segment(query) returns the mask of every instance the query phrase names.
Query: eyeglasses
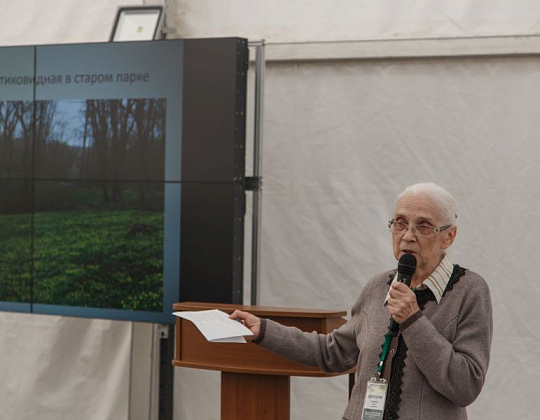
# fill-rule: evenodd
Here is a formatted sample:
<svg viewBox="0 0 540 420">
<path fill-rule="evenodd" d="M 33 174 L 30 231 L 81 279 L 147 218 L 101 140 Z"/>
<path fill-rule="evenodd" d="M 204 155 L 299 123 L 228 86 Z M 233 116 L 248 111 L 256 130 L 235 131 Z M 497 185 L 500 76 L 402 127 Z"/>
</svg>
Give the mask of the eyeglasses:
<svg viewBox="0 0 540 420">
<path fill-rule="evenodd" d="M 420 237 L 430 237 L 435 235 L 453 226 L 454 225 L 446 225 L 439 227 L 435 227 L 429 224 L 430 223 L 411 224 L 402 221 L 391 219 L 388 223 L 388 227 L 391 232 L 397 234 L 401 234 L 406 232 L 410 226 L 412 233 Z"/>
</svg>

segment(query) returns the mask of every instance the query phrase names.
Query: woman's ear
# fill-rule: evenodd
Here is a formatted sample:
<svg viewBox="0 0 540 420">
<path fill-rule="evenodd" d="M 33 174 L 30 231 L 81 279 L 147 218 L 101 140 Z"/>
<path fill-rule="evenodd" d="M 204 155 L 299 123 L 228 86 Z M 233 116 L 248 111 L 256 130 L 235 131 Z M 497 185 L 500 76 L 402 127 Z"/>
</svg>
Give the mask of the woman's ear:
<svg viewBox="0 0 540 420">
<path fill-rule="evenodd" d="M 446 249 L 450 247 L 453 243 L 457 235 L 457 227 L 458 226 L 454 225 L 453 226 L 446 230 L 446 236 L 443 242 L 443 249 Z"/>
</svg>

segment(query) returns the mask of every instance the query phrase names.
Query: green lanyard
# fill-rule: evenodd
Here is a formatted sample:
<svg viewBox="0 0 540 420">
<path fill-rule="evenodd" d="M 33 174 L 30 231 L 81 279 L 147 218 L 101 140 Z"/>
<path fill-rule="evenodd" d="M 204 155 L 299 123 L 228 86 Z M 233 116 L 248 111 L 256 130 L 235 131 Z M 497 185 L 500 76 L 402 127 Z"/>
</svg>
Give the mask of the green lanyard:
<svg viewBox="0 0 540 420">
<path fill-rule="evenodd" d="M 384 369 L 385 363 L 388 353 L 388 349 L 390 346 L 391 341 L 393 337 L 389 332 L 385 334 L 385 340 L 383 345 L 383 349 L 382 349 L 380 362 L 378 364 L 377 369 L 376 376 L 379 380 L 382 377 Z"/>
</svg>

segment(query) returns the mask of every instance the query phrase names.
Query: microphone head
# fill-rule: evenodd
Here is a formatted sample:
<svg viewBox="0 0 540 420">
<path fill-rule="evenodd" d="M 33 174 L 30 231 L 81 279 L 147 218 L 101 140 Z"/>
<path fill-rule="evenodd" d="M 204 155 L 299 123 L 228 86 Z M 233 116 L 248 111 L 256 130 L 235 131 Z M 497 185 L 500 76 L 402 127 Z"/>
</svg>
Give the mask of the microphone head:
<svg viewBox="0 0 540 420">
<path fill-rule="evenodd" d="M 398 264 L 398 273 L 402 275 L 411 276 L 413 275 L 416 269 L 417 263 L 417 261 L 413 254 L 405 254 L 400 257 Z"/>
</svg>

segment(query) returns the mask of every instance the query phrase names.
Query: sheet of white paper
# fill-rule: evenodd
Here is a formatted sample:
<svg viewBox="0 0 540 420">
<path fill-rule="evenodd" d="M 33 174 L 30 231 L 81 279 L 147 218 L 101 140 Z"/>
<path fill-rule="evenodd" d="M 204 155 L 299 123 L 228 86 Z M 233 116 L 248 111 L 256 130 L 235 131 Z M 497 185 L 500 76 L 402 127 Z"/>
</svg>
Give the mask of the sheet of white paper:
<svg viewBox="0 0 540 420">
<path fill-rule="evenodd" d="M 174 312 L 173 315 L 189 320 L 196 326 L 207 340 L 212 342 L 245 343 L 246 341 L 243 336 L 254 334 L 242 324 L 234 320 L 230 319 L 228 314 L 219 310 L 215 309 L 214 310 L 196 311 L 188 311 Z"/>
</svg>

